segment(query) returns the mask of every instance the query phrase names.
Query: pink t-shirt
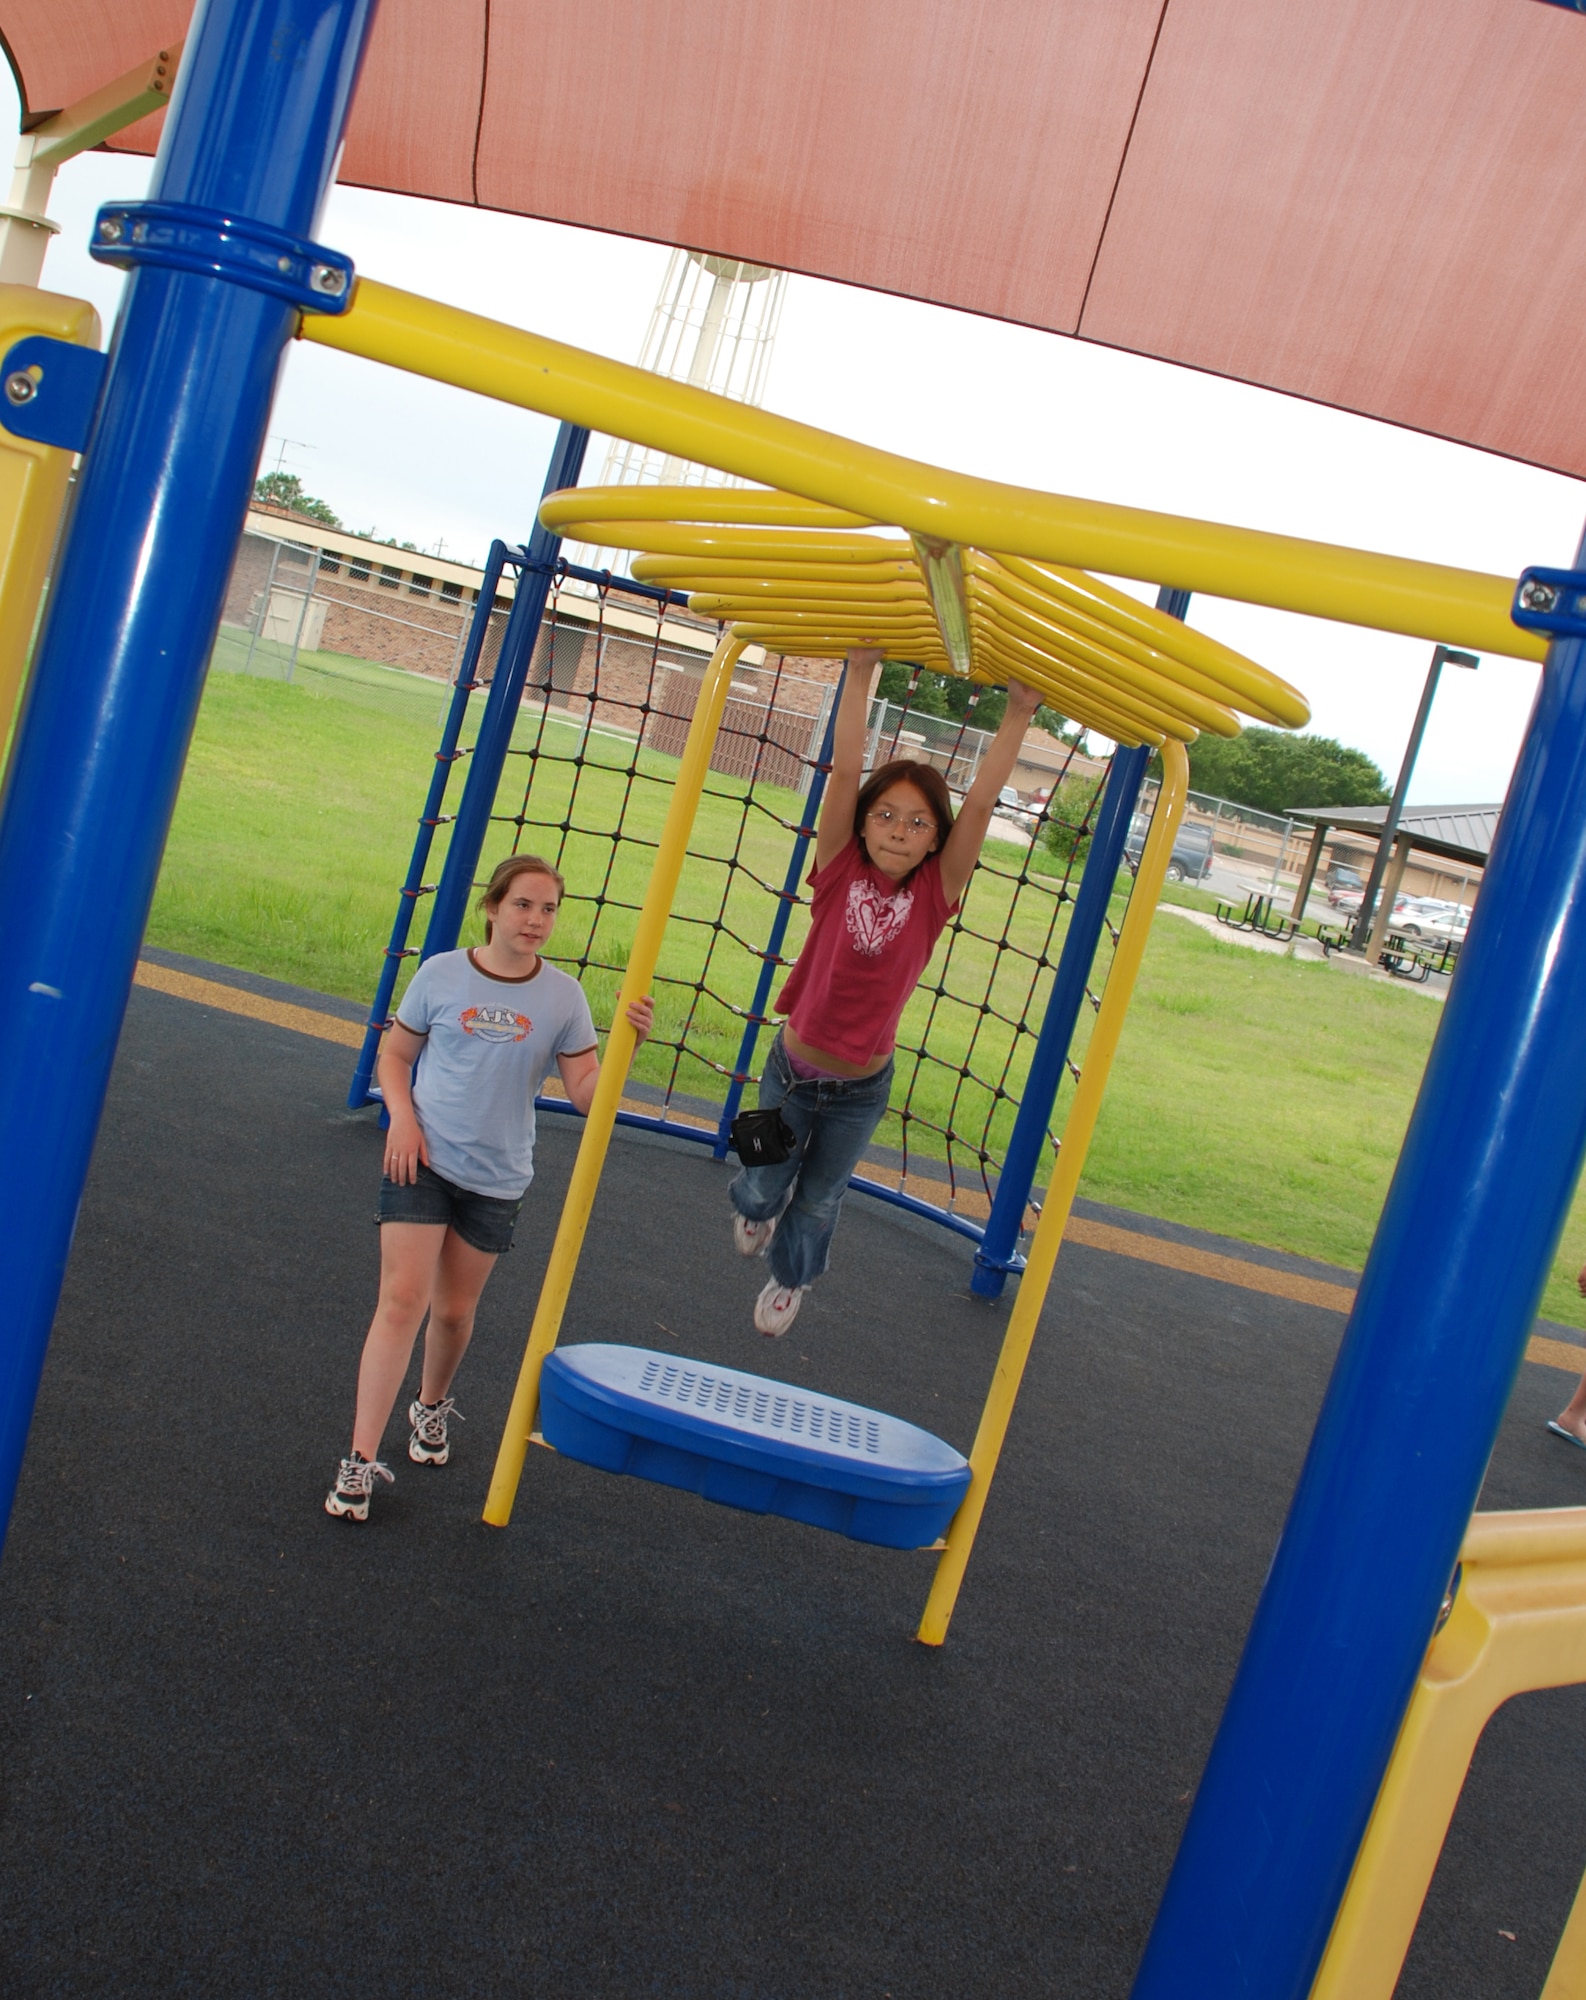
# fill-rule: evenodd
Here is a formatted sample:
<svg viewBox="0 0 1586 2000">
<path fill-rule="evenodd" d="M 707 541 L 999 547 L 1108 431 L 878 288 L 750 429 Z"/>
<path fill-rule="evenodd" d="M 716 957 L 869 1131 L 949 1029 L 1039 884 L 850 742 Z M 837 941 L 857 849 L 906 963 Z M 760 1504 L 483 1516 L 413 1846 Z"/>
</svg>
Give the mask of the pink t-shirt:
<svg viewBox="0 0 1586 2000">
<path fill-rule="evenodd" d="M 902 1011 L 919 980 L 951 912 L 942 886 L 939 855 L 931 855 L 899 885 L 869 863 L 857 839 L 851 839 L 829 866 L 812 871 L 811 928 L 802 951 L 775 1004 L 803 1043 L 860 1066 L 891 1050 Z"/>
</svg>

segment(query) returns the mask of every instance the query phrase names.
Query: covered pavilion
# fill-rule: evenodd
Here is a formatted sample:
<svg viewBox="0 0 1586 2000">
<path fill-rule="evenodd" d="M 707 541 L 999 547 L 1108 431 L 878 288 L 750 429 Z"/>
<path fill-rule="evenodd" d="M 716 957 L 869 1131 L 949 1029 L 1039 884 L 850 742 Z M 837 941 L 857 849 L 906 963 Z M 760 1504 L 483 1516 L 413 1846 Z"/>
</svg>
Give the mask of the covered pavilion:
<svg viewBox="0 0 1586 2000">
<path fill-rule="evenodd" d="M 1486 867 L 1502 808 L 1501 803 L 1488 805 L 1449 805 L 1408 808 L 1401 812 L 1382 891 L 1381 906 L 1391 911 L 1412 855 L 1419 853 L 1475 868 Z M 1342 806 L 1292 809 L 1287 816 L 1295 822 L 1314 828 L 1291 910 L 1296 919 L 1303 914 L 1316 877 L 1325 843 L 1331 833 L 1343 832 L 1379 845 L 1389 807 Z"/>
</svg>

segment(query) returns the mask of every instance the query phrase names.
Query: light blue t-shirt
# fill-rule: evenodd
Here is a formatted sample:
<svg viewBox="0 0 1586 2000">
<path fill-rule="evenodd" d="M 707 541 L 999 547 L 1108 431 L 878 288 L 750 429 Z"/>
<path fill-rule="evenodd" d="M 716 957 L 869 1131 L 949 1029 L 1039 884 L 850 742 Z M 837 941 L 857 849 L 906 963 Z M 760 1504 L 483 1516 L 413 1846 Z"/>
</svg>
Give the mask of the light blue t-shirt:
<svg viewBox="0 0 1586 2000">
<path fill-rule="evenodd" d="M 534 1097 L 558 1057 L 595 1049 L 596 1035 L 587 1001 L 577 981 L 541 959 L 535 973 L 521 980 L 503 979 L 482 971 L 467 950 L 438 954 L 418 969 L 395 1017 L 412 1032 L 427 1037 L 416 1071 L 414 1101 L 433 1171 L 470 1192 L 512 1201 L 522 1195 L 532 1180 L 535 1131 Z"/>
</svg>

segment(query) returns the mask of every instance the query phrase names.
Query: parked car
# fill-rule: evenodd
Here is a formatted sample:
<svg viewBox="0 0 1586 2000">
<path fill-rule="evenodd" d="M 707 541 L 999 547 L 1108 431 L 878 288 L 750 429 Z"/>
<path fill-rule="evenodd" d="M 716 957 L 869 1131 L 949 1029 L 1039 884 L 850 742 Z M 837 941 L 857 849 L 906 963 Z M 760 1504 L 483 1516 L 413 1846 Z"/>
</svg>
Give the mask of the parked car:
<svg viewBox="0 0 1586 2000">
<path fill-rule="evenodd" d="M 1211 871 L 1215 857 L 1211 828 L 1183 822 L 1176 835 L 1166 877 L 1170 881 L 1202 882 Z M 1143 850 L 1149 825 L 1148 816 L 1138 813 L 1133 816 L 1125 845 L 1126 854 L 1136 864 Z"/>
<path fill-rule="evenodd" d="M 1363 899 L 1365 883 L 1358 870 L 1349 865 L 1335 862 L 1329 866 L 1323 879 L 1329 902 L 1335 908 L 1358 910 Z"/>
</svg>

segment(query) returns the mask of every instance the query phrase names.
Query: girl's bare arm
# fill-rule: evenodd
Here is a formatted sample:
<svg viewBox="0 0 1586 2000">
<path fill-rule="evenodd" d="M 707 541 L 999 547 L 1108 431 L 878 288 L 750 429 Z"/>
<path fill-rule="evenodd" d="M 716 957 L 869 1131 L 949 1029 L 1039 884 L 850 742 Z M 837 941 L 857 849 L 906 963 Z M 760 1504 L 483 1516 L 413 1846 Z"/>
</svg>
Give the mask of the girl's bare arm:
<svg viewBox="0 0 1586 2000">
<path fill-rule="evenodd" d="M 1015 680 L 1009 680 L 1004 718 L 986 751 L 941 855 L 941 878 L 948 905 L 956 903 L 964 893 L 980 854 L 993 811 L 1014 767 L 1023 738 L 1041 698 L 1038 692 Z"/>
<path fill-rule="evenodd" d="M 883 656 L 880 648 L 861 648 L 850 651 L 833 734 L 833 760 L 821 807 L 816 840 L 817 867 L 826 868 L 840 854 L 852 836 L 855 807 L 861 785 L 871 696 Z"/>
<path fill-rule="evenodd" d="M 569 1056 L 558 1056 L 559 1075 L 569 1100 L 581 1115 L 588 1116 L 599 1075 L 600 1061 L 598 1050 L 592 1049 Z M 636 1034 L 635 1053 L 653 1028 L 654 1001 L 652 997 L 646 996 L 627 1008 L 627 1017 Z"/>
<path fill-rule="evenodd" d="M 377 1076 L 389 1120 L 383 1164 L 385 1176 L 400 1186 L 416 1183 L 418 1163 L 429 1164 L 427 1146 L 412 1098 L 412 1072 L 427 1038 L 395 1021 L 383 1037 L 377 1062 Z"/>
</svg>

